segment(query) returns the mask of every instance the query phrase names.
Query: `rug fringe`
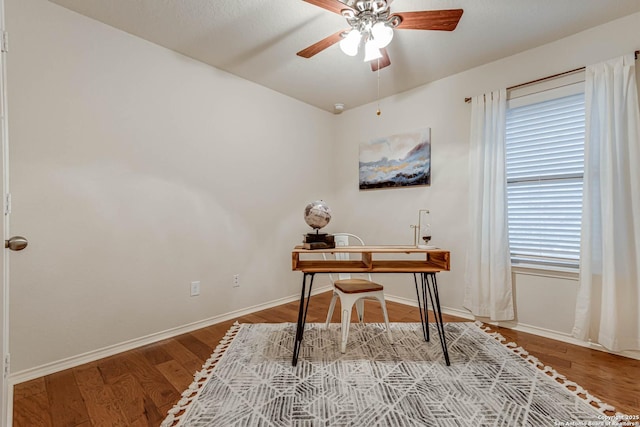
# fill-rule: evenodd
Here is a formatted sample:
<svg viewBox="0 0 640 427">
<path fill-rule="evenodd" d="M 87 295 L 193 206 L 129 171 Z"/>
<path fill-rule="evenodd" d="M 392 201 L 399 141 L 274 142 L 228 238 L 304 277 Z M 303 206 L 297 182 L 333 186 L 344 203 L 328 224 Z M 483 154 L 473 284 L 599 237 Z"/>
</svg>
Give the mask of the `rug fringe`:
<svg viewBox="0 0 640 427">
<path fill-rule="evenodd" d="M 601 401 L 600 399 L 590 394 L 582 387 L 576 383 L 567 379 L 565 376 L 559 373 L 553 368 L 544 364 L 534 356 L 530 355 L 525 349 L 512 342 L 505 343 L 506 339 L 500 333 L 493 331 L 490 327 L 479 321 L 474 321 L 475 325 L 490 336 L 497 340 L 504 346 L 516 354 L 535 366 L 548 376 L 565 387 L 568 391 L 584 400 L 589 404 L 600 412 L 605 415 L 615 414 L 610 419 L 613 423 L 615 416 L 623 420 L 626 419 L 624 414 L 616 411 L 614 407 Z"/>
<path fill-rule="evenodd" d="M 231 344 L 231 343 L 240 330 L 242 325 L 236 321 L 226 333 L 214 350 L 212 354 L 203 365 L 201 369 L 194 374 L 194 380 L 182 394 L 182 398 L 169 410 L 167 416 L 159 427 L 178 427 L 182 418 L 186 413 L 188 407 L 198 396 L 202 387 L 207 381 L 213 373 L 215 367 Z"/>
</svg>

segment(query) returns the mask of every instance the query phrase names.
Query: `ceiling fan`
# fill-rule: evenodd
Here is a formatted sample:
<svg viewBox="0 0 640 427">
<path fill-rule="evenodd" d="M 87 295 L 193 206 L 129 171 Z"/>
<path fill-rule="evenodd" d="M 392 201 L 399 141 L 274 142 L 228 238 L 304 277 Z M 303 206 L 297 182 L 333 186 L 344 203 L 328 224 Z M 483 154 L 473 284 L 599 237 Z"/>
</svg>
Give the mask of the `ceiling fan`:
<svg viewBox="0 0 640 427">
<path fill-rule="evenodd" d="M 345 17 L 351 28 L 337 32 L 298 52 L 297 55 L 306 58 L 310 58 L 329 47 L 339 42 L 342 50 L 345 54 L 353 56 L 357 54 L 359 46 L 364 43 L 365 55 L 364 62 L 370 62 L 372 71 L 376 71 L 391 64 L 386 47 L 393 37 L 393 29 L 402 29 L 453 31 L 456 27 L 463 13 L 463 9 L 437 10 L 391 13 L 390 5 L 393 0 L 303 0 L 306 2 L 339 14 Z"/>
</svg>

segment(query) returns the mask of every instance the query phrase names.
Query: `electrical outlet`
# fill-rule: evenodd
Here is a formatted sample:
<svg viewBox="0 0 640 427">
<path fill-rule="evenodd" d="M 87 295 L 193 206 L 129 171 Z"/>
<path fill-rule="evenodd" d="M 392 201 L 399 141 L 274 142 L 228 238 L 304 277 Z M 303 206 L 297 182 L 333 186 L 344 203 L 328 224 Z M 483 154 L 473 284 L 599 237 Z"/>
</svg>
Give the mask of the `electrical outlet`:
<svg viewBox="0 0 640 427">
<path fill-rule="evenodd" d="M 200 281 L 193 281 L 192 283 L 191 281 L 190 296 L 196 296 L 200 295 Z"/>
<path fill-rule="evenodd" d="M 235 274 L 233 277 L 233 287 L 239 287 L 240 285 L 239 274 Z"/>
</svg>

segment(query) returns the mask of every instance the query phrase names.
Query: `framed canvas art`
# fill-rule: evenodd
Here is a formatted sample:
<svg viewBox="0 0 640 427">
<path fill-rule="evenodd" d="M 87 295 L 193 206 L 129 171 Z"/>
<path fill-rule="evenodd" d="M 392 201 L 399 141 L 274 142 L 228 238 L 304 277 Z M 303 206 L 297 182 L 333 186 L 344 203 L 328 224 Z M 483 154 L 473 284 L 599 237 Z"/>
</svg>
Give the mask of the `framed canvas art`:
<svg viewBox="0 0 640 427">
<path fill-rule="evenodd" d="M 430 156 L 431 152 L 430 133 L 430 127 L 415 131 L 378 138 L 360 144 L 359 159 L 359 186 L 361 190 L 381 188 L 403 187 L 421 185 L 430 185 Z"/>
</svg>

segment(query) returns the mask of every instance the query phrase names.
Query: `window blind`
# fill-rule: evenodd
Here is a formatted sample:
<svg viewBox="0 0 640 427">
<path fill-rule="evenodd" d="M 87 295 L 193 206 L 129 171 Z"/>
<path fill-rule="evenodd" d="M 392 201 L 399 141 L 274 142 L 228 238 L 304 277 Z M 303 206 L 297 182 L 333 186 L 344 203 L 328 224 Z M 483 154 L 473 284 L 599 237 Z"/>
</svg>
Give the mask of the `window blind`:
<svg viewBox="0 0 640 427">
<path fill-rule="evenodd" d="M 584 93 L 580 93 L 508 109 L 506 123 L 506 159 L 509 238 L 512 262 L 516 264 L 541 264 L 570 267 L 577 267 L 579 262 L 583 175 L 584 169 L 584 142 L 585 126 Z"/>
</svg>

